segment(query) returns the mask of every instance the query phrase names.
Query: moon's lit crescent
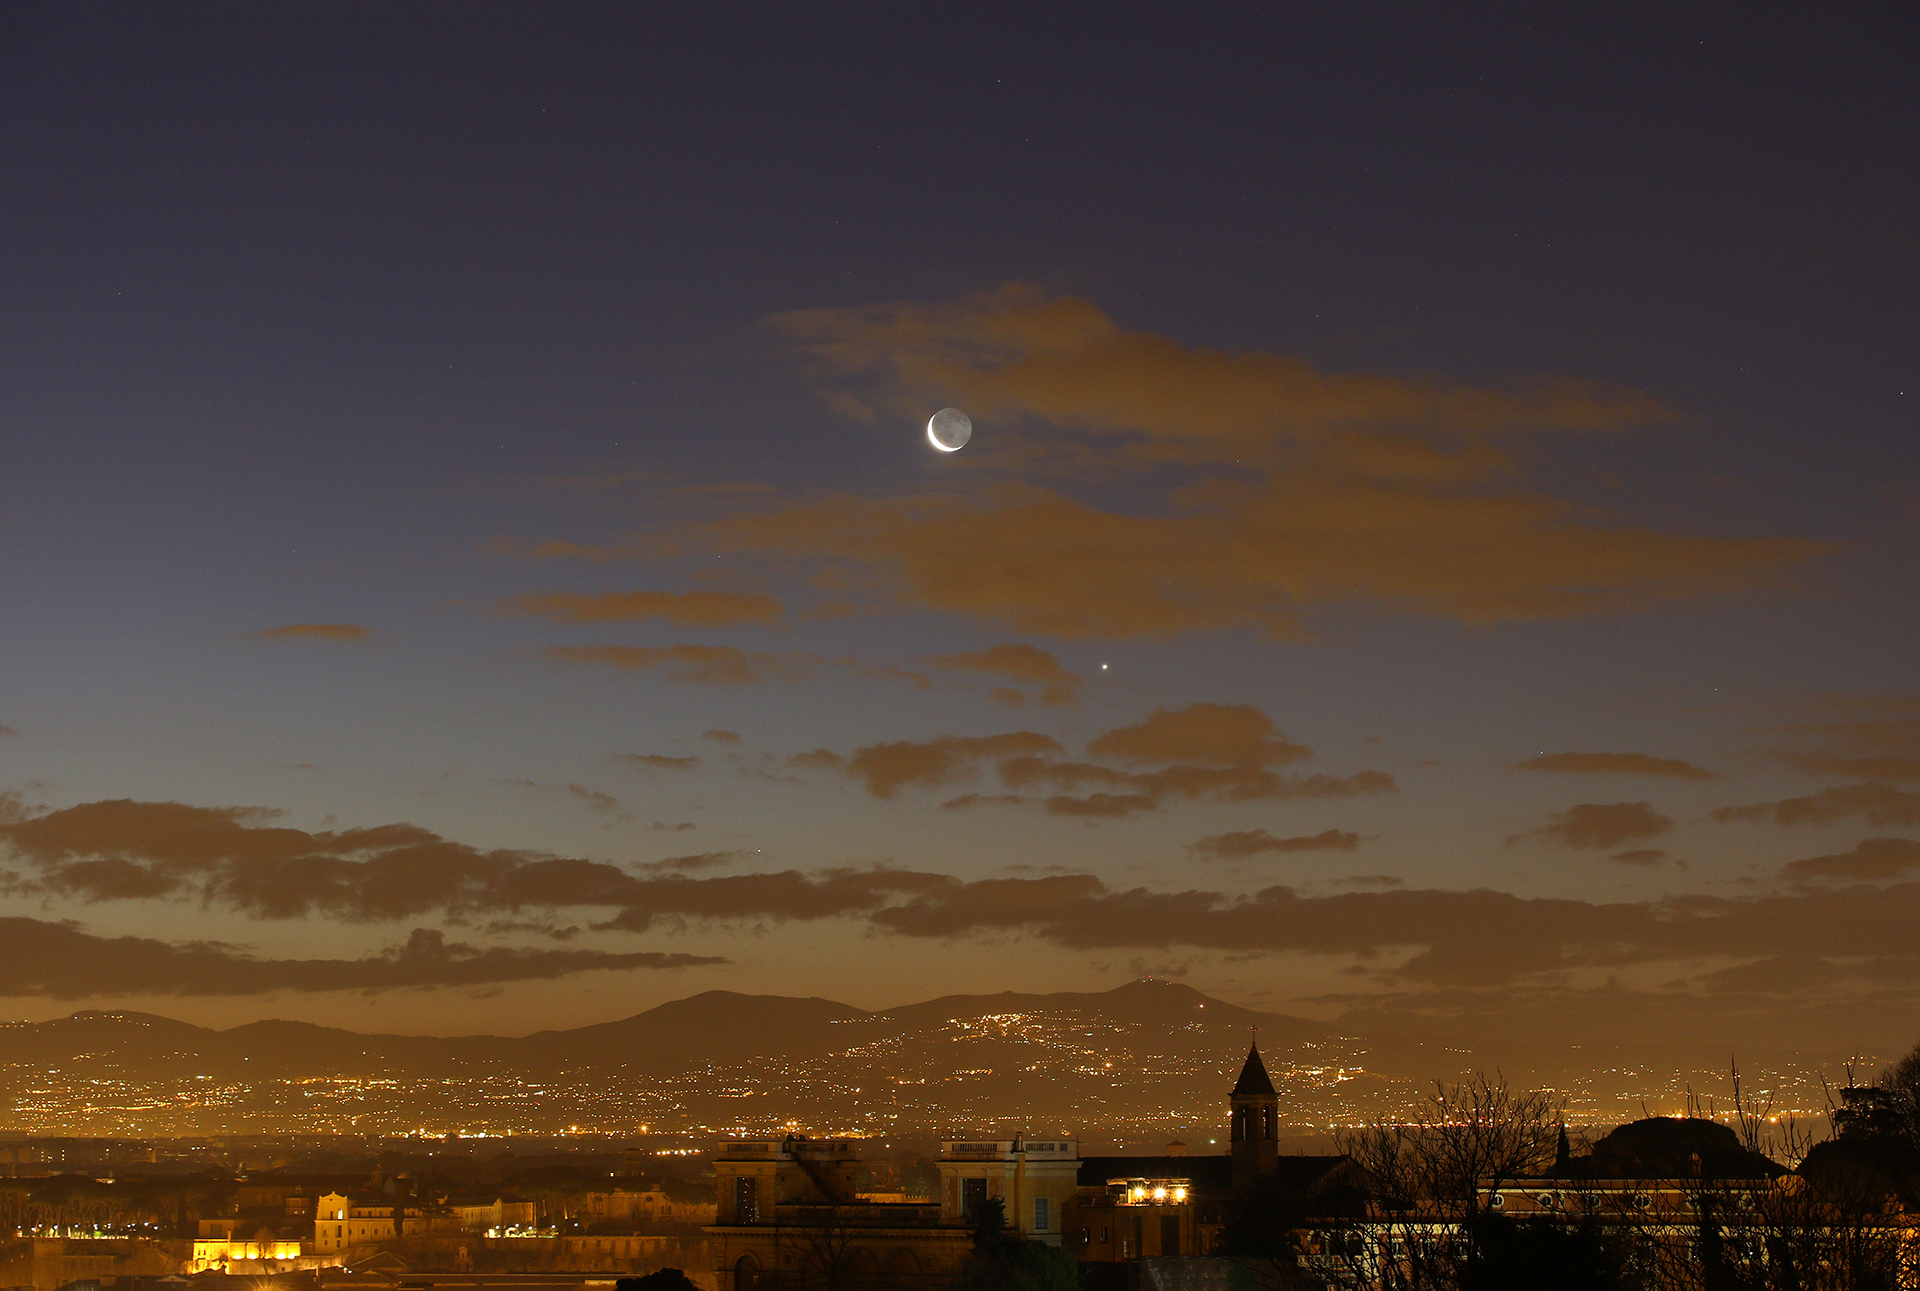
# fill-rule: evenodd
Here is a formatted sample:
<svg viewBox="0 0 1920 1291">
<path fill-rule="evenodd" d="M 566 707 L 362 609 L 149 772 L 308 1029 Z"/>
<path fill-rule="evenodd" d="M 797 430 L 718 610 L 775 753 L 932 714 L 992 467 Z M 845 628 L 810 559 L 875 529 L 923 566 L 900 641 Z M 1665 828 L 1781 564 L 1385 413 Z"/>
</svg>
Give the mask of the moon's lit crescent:
<svg viewBox="0 0 1920 1291">
<path fill-rule="evenodd" d="M 938 410 L 927 422 L 927 436 L 930 443 L 938 450 L 948 453 L 956 452 L 969 442 L 973 430 L 970 418 L 960 409 L 948 407 Z"/>
</svg>

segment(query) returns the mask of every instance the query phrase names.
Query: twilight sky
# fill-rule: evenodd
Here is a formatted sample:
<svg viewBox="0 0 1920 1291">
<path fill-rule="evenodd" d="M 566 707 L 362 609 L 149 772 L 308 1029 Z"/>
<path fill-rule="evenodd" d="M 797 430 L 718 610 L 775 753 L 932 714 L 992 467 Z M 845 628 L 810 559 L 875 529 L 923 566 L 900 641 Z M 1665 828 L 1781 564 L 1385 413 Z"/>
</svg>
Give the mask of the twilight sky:
<svg viewBox="0 0 1920 1291">
<path fill-rule="evenodd" d="M 1004 8 L 417 4 L 10 6 L 0 12 L 0 539 L 6 571 L 0 672 L 0 1017 L 123 1005 L 221 1025 L 271 1014 L 402 1032 L 515 1031 L 604 1020 L 714 986 L 886 1005 L 950 991 L 1101 988 L 1160 972 L 1241 1003 L 1374 1027 L 1778 1039 L 1904 1049 L 1920 1020 L 1920 109 L 1911 90 L 1920 23 L 1904 5 L 1691 19 L 1666 6 L 1571 16 L 1561 6 L 1198 8 L 1141 16 Z M 972 414 L 973 442 L 939 455 L 920 429 L 945 404 Z"/>
</svg>

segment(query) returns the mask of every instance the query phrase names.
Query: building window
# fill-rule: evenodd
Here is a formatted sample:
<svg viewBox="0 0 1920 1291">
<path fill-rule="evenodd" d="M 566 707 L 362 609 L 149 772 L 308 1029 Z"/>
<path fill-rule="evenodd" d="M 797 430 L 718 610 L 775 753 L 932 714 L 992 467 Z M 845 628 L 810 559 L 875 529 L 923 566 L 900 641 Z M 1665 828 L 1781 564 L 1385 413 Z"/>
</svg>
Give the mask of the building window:
<svg viewBox="0 0 1920 1291">
<path fill-rule="evenodd" d="M 987 1199 L 987 1187 L 988 1181 L 984 1178 L 963 1178 L 961 1182 L 961 1206 L 963 1218 L 972 1220 L 977 1210 Z"/>
<path fill-rule="evenodd" d="M 1050 1198 L 1040 1197 L 1034 1200 L 1034 1231 L 1041 1233 L 1050 1232 Z"/>
<path fill-rule="evenodd" d="M 735 1183 L 735 1223 L 752 1224 L 757 1222 L 757 1212 L 755 1179 L 750 1176 L 737 1176 Z"/>
</svg>

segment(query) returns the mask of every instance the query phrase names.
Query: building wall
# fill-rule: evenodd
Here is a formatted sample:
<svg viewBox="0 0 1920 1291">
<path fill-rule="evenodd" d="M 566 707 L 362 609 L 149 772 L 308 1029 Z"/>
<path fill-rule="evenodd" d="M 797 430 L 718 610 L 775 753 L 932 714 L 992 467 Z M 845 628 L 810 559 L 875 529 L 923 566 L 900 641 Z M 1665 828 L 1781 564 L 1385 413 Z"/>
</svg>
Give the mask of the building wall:
<svg viewBox="0 0 1920 1291">
<path fill-rule="evenodd" d="M 779 1140 L 736 1140 L 723 1142 L 715 1158 L 716 1186 L 716 1223 L 727 1224 L 750 1222 L 743 1212 L 750 1208 L 755 1217 L 771 1216 L 776 1206 L 788 1204 L 836 1205 L 853 1203 L 858 1160 L 856 1143 L 843 1139 L 813 1139 L 798 1135 Z"/>
<path fill-rule="evenodd" d="M 1079 1160 L 1077 1140 L 1062 1138 L 1019 1140 L 957 1140 L 944 1143 L 938 1167 L 941 1177 L 941 1222 L 964 1227 L 969 1223 L 967 1180 L 983 1181 L 985 1198 L 1001 1200 L 1008 1223 L 1030 1239 L 1061 1246 L 1065 1211 L 1076 1191 Z"/>
<path fill-rule="evenodd" d="M 1196 1221 L 1197 1202 L 1117 1202 L 1101 1190 L 1084 1189 L 1069 1203 L 1064 1223 L 1064 1244 L 1081 1262 L 1106 1262 L 1211 1254 L 1211 1242 Z"/>
<path fill-rule="evenodd" d="M 765 1224 L 750 1226 L 711 1226 L 707 1231 L 713 1248 L 716 1291 L 771 1291 L 782 1283 L 815 1283 L 842 1286 L 852 1291 L 945 1291 L 960 1262 L 972 1251 L 971 1235 L 964 1230 L 942 1227 L 864 1228 L 825 1228 L 802 1225 Z"/>
<path fill-rule="evenodd" d="M 705 1224 L 719 1222 L 718 1207 L 714 1202 L 677 1202 L 663 1191 L 616 1189 L 606 1193 L 589 1192 L 583 1195 L 575 1212 L 578 1217 L 586 1219 L 656 1223 L 667 1222 Z"/>
<path fill-rule="evenodd" d="M 226 1239 L 195 1240 L 187 1272 L 196 1273 L 218 1269 L 226 1269 L 235 1264 L 292 1264 L 310 1253 L 300 1241 L 277 1240 L 264 1242 Z"/>
<path fill-rule="evenodd" d="M 10 1258 L 0 1263 L 0 1286 L 31 1286 L 37 1291 L 54 1291 L 72 1281 L 133 1276 L 160 1277 L 183 1272 L 192 1248 L 187 1242 L 167 1242 L 136 1238 L 79 1239 L 33 1238 L 13 1245 Z"/>
</svg>

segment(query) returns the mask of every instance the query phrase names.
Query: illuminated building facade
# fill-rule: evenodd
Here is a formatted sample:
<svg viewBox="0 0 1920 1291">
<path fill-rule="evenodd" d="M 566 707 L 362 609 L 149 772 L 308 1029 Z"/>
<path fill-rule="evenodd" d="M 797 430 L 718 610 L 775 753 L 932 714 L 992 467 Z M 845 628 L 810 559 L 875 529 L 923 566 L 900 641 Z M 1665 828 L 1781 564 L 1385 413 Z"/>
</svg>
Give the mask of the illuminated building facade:
<svg viewBox="0 0 1920 1291">
<path fill-rule="evenodd" d="M 786 1282 L 941 1289 L 972 1246 L 966 1226 L 944 1221 L 941 1203 L 876 1201 L 861 1198 L 854 1192 L 859 1159 L 857 1141 L 790 1135 L 781 1140 L 724 1141 L 715 1159 L 718 1220 L 705 1229 L 712 1245 L 718 1291 L 759 1291 Z"/>
<path fill-rule="evenodd" d="M 1061 1245 L 1066 1208 L 1077 1192 L 1079 1163 L 1078 1141 L 1066 1138 L 1027 1139 L 1023 1136 L 1009 1140 L 947 1141 L 937 1166 L 941 1177 L 941 1223 L 970 1226 L 979 1203 L 992 1199 L 1000 1201 L 1009 1227 L 1018 1230 L 1023 1237 L 1056 1246 Z"/>
</svg>

